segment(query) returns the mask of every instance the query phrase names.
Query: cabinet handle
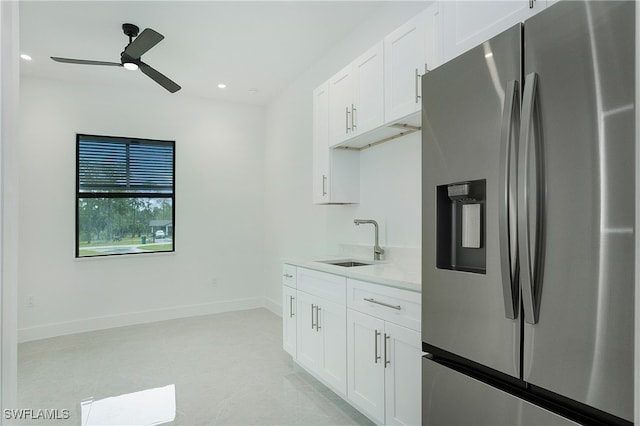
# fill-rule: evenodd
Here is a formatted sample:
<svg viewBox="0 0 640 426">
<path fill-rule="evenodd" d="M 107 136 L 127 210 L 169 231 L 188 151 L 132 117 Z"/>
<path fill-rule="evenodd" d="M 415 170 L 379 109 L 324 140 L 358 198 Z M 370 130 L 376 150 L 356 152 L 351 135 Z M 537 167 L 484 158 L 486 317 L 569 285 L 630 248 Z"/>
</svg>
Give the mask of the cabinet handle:
<svg viewBox="0 0 640 426">
<path fill-rule="evenodd" d="M 287 278 L 293 278 L 293 275 L 289 274 L 284 274 L 283 276 Z"/>
<path fill-rule="evenodd" d="M 390 336 L 385 333 L 384 336 L 384 368 L 387 368 L 387 364 L 388 366 L 390 363 L 389 359 L 388 361 L 387 348 L 387 342 L 390 338 Z"/>
<path fill-rule="evenodd" d="M 294 314 L 293 313 L 293 302 L 294 298 L 293 296 L 289 296 L 290 300 L 290 318 L 293 318 Z"/>
<path fill-rule="evenodd" d="M 353 103 L 351 106 L 351 120 L 352 124 L 351 129 L 353 131 L 355 131 L 356 127 L 357 127 L 355 123 L 356 119 L 355 111 L 356 113 L 357 111 Z"/>
<path fill-rule="evenodd" d="M 312 304 L 311 307 L 311 325 L 312 331 L 315 327 L 314 318 L 314 312 L 316 305 Z"/>
<path fill-rule="evenodd" d="M 327 177 L 326 175 L 322 175 L 322 195 L 325 196 L 327 195 L 326 187 Z"/>
<path fill-rule="evenodd" d="M 381 357 L 378 354 L 378 337 L 382 334 L 377 330 L 378 329 L 374 330 L 374 363 L 377 364 Z"/>
<path fill-rule="evenodd" d="M 346 127 L 345 134 L 348 134 L 350 129 L 349 124 L 349 114 L 350 114 L 348 106 L 346 107 L 345 108 L 346 113 L 345 118 L 345 125 Z"/>
<path fill-rule="evenodd" d="M 532 9 L 533 9 L 534 5 L 534 1 L 536 0 L 529 0 L 529 8 Z"/>
<path fill-rule="evenodd" d="M 319 319 L 319 312 L 321 309 L 322 308 L 318 305 L 316 305 L 316 331 L 319 331 L 321 327 L 320 328 Z"/>
<path fill-rule="evenodd" d="M 363 300 L 373 303 L 377 304 L 394 309 L 399 310 L 401 310 L 401 305 L 393 305 L 378 301 L 372 298 L 364 298 Z"/>
<path fill-rule="evenodd" d="M 415 103 L 419 103 L 421 97 L 419 93 L 419 82 L 420 76 L 418 68 L 416 68 L 415 71 Z"/>
</svg>

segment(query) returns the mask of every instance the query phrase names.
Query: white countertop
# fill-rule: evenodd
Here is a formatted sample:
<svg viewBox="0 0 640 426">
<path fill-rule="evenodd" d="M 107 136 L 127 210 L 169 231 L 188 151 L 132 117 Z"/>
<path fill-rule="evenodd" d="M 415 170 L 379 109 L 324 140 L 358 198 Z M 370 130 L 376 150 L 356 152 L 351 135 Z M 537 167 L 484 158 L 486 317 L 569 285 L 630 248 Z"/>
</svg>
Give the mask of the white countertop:
<svg viewBox="0 0 640 426">
<path fill-rule="evenodd" d="M 312 259 L 306 258 L 286 258 L 282 259 L 283 263 L 343 276 L 350 278 L 384 285 L 419 292 L 421 292 L 421 274 L 420 265 L 414 262 L 386 261 L 371 261 L 373 260 L 349 256 L 317 256 Z M 321 262 L 324 261 L 338 261 L 336 260 L 353 261 L 358 261 L 373 264 L 363 266 L 349 267 L 339 266 Z"/>
</svg>

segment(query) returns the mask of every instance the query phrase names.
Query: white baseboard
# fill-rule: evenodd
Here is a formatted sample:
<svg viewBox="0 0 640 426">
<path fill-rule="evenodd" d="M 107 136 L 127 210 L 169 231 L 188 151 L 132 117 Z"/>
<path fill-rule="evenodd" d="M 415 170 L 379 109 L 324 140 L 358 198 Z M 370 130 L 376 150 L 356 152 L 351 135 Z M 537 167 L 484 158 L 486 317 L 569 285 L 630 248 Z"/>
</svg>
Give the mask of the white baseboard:
<svg viewBox="0 0 640 426">
<path fill-rule="evenodd" d="M 276 314 L 280 314 L 273 305 L 273 301 L 263 298 L 248 298 L 202 304 L 181 306 L 162 309 L 129 313 L 109 316 L 97 317 L 71 321 L 46 324 L 37 326 L 18 329 L 18 343 L 65 335 L 105 329 L 153 322 L 174 319 L 227 312 L 245 310 L 265 307 Z"/>
<path fill-rule="evenodd" d="M 282 317 L 282 304 L 277 302 L 272 299 L 268 298 L 265 298 L 265 303 L 264 307 L 280 317 Z"/>
</svg>

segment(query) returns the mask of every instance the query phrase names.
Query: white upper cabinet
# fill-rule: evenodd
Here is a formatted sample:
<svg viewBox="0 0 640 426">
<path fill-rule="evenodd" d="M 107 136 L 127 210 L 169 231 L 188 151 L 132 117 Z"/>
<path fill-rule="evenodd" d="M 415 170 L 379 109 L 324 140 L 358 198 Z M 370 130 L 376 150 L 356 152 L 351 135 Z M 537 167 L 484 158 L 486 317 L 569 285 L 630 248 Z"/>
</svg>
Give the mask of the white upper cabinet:
<svg viewBox="0 0 640 426">
<path fill-rule="evenodd" d="M 385 118 L 387 122 L 392 122 L 421 110 L 421 98 L 420 76 L 426 71 L 434 68 L 442 63 L 442 39 L 440 35 L 440 3 L 434 3 L 418 15 L 384 38 L 384 58 Z"/>
<path fill-rule="evenodd" d="M 444 52 L 445 61 L 449 60 L 498 34 L 516 24 L 538 13 L 546 7 L 546 0 L 505 0 L 501 1 L 442 1 Z"/>
<path fill-rule="evenodd" d="M 330 146 L 335 146 L 346 140 L 380 126 L 384 123 L 383 51 L 383 43 L 379 42 L 330 79 L 329 88 Z"/>
<path fill-rule="evenodd" d="M 329 145 L 330 135 L 330 100 L 329 89 L 332 82 L 331 80 L 314 89 L 313 96 L 313 202 L 317 204 L 342 203 L 357 203 L 359 199 L 359 157 L 357 152 L 344 150 L 332 150 Z M 350 81 L 350 76 L 345 76 L 346 80 Z"/>
<path fill-rule="evenodd" d="M 358 58 L 352 63 L 353 81 L 353 102 L 351 106 L 352 112 L 351 116 L 352 124 L 352 135 L 362 134 L 371 130 L 384 124 L 384 95 L 383 72 L 384 67 L 383 52 L 383 42 L 381 41 L 374 46 Z"/>
<path fill-rule="evenodd" d="M 426 23 L 425 34 L 426 46 L 425 44 L 426 52 L 426 66 L 425 73 L 444 63 L 442 26 L 442 2 L 435 2 L 419 15 L 421 20 Z"/>
<path fill-rule="evenodd" d="M 323 203 L 329 201 L 328 184 L 329 186 L 329 121 L 329 98 L 328 83 L 325 83 L 313 91 L 313 148 L 314 162 L 313 167 L 314 171 L 313 178 L 313 195 L 314 203 Z"/>
<path fill-rule="evenodd" d="M 353 129 L 352 110 L 354 101 L 353 94 L 353 68 L 351 64 L 332 76 L 329 81 L 329 89 L 331 94 L 329 100 L 329 146 L 342 142 L 350 137 Z"/>
<path fill-rule="evenodd" d="M 420 14 L 366 51 L 320 86 L 313 93 L 313 202 L 317 204 L 346 204 L 359 202 L 359 150 L 420 130 L 421 122 L 420 76 L 428 69 L 433 69 L 443 62 L 440 2 L 434 2 Z"/>
</svg>

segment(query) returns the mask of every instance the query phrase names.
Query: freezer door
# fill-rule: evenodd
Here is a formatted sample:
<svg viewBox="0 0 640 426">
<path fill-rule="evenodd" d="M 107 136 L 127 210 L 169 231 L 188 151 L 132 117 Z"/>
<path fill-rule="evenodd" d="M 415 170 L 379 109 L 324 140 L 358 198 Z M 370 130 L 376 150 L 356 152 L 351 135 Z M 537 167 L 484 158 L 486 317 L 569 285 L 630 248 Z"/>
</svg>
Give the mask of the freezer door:
<svg viewBox="0 0 640 426">
<path fill-rule="evenodd" d="M 514 396 L 427 359 L 423 357 L 422 368 L 423 425 L 452 426 L 466 425 L 485 426 L 541 426 L 578 425 L 571 421 Z"/>
<path fill-rule="evenodd" d="M 422 305 L 422 341 L 515 377 L 520 375 L 520 323 L 518 315 L 518 292 L 510 281 L 509 247 L 501 247 L 501 242 L 508 242 L 508 235 L 499 233 L 499 225 L 502 220 L 509 222 L 505 212 L 508 207 L 504 184 L 508 170 L 504 148 L 511 145 L 514 151 L 512 134 L 516 131 L 519 107 L 521 29 L 518 25 L 428 73 L 423 78 L 422 143 L 422 210 L 423 214 Z M 461 183 L 448 189 L 456 199 L 464 198 L 465 191 L 480 199 L 480 209 L 455 208 L 459 201 L 449 202 L 446 184 Z M 465 256 L 470 265 L 460 268 L 461 259 L 455 259 L 456 250 Z M 456 213 L 463 216 L 458 230 L 446 222 L 454 222 Z M 441 242 L 443 237 L 452 237 L 450 247 Z M 450 202 L 450 211 L 441 208 Z M 463 182 L 472 182 L 467 188 Z"/>
<path fill-rule="evenodd" d="M 521 152 L 530 152 L 521 170 L 531 186 L 526 210 L 518 212 L 529 218 L 523 223 L 529 234 L 529 246 L 524 249 L 532 255 L 529 269 L 520 249 L 522 273 L 530 275 L 522 280 L 525 323 L 523 380 L 630 421 L 633 417 L 634 295 L 635 104 L 634 64 L 635 52 L 635 2 L 566 1 L 558 3 L 525 22 L 525 76 L 521 128 L 531 128 L 519 140 Z M 529 292 L 527 281 L 533 282 Z"/>
</svg>

